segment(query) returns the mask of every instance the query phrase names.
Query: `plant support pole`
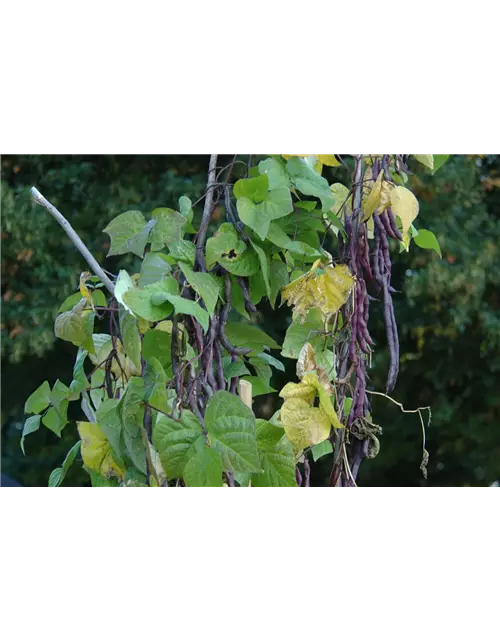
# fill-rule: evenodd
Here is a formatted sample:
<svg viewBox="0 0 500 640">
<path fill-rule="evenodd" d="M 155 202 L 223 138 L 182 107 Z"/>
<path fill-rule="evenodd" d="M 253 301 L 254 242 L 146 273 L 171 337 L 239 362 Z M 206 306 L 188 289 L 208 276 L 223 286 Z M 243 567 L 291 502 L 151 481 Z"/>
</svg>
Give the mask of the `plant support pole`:
<svg viewBox="0 0 500 640">
<path fill-rule="evenodd" d="M 44 207 L 61 226 L 64 230 L 72 242 L 84 258 L 96 276 L 98 276 L 110 293 L 114 296 L 114 286 L 112 282 L 102 269 L 66 218 L 33 186 L 30 191 L 36 203 Z"/>
<path fill-rule="evenodd" d="M 205 241 L 210 219 L 212 214 L 214 195 L 214 187 L 216 179 L 217 154 L 211 154 L 209 162 L 208 180 L 207 184 L 205 204 L 201 222 L 198 233 L 196 247 L 196 258 L 198 266 L 201 271 L 205 271 L 205 258 L 204 254 L 205 248 Z"/>
</svg>

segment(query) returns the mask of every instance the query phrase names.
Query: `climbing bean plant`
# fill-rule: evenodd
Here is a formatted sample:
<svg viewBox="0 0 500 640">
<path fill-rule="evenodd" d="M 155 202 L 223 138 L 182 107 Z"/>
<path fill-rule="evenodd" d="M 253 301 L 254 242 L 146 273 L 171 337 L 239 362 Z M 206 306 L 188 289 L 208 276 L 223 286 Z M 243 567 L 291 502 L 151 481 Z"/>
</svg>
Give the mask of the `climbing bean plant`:
<svg viewBox="0 0 500 640">
<path fill-rule="evenodd" d="M 94 486 L 310 486 L 311 462 L 331 456 L 331 486 L 354 486 L 361 461 L 378 454 L 381 429 L 371 411 L 370 394 L 390 395 L 397 381 L 399 356 L 397 325 L 392 304 L 391 251 L 409 251 L 411 244 L 441 253 L 433 231 L 415 227 L 420 205 L 408 187 L 408 155 L 274 155 L 246 167 L 246 177 L 232 179 L 238 156 L 222 169 L 211 155 L 200 223 L 195 226 L 192 201 L 186 196 L 179 197 L 178 210 L 160 207 L 146 217 L 140 210 L 125 211 L 103 229 L 110 239 L 109 257 L 131 252 L 142 260 L 139 272 L 111 274 L 96 262 L 63 215 L 33 187 L 32 195 L 62 226 L 91 268 L 81 274 L 79 290 L 63 301 L 54 325 L 55 336 L 78 347 L 71 381 L 44 382 L 25 402 L 26 420 L 20 442 L 43 425 L 59 436 L 68 424 L 68 403 L 79 403 L 83 420 L 75 422 L 78 440 L 49 479 L 49 486 L 61 486 L 70 466 L 80 459 Z M 271 392 L 272 369 L 284 370 L 283 358 L 296 359 L 296 379 L 279 390 L 283 405 L 269 421 L 257 418 L 252 409 L 252 396 Z M 272 307 L 284 303 L 292 308 L 292 321 L 281 346 L 254 322 L 258 306 L 266 299 Z M 369 375 L 374 348 L 389 349 L 390 363 L 385 390 L 370 389 Z M 376 347 L 369 333 L 371 302 L 383 304 L 387 342 Z M 414 158 L 435 172 L 448 156 L 418 155 Z M 209 235 L 214 210 L 223 211 L 225 218 Z M 422 471 L 426 466 L 425 427 L 419 407 L 424 435 Z"/>
</svg>

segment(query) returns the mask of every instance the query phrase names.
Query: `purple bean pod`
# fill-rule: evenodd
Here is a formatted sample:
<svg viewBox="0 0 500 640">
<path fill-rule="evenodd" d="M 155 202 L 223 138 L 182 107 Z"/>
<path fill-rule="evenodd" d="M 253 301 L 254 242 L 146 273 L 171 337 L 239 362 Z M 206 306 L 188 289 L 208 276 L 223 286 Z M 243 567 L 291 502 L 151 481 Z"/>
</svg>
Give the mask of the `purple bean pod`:
<svg viewBox="0 0 500 640">
<path fill-rule="evenodd" d="M 215 361 L 216 365 L 217 383 L 218 390 L 226 390 L 226 385 L 224 377 L 222 356 L 221 347 L 219 340 L 215 340 L 213 347 L 214 351 Z"/>
<path fill-rule="evenodd" d="M 242 290 L 244 301 L 245 310 L 249 313 L 256 313 L 257 309 L 250 296 L 250 295 L 247 283 L 244 278 L 238 277 L 237 281 L 240 286 Z"/>
<path fill-rule="evenodd" d="M 367 292 L 364 299 L 363 313 L 362 316 L 363 322 L 366 327 L 368 326 L 369 316 L 370 297 Z M 365 286 L 365 291 L 366 289 L 366 284 Z"/>
<path fill-rule="evenodd" d="M 352 423 L 361 418 L 364 417 L 364 407 L 365 389 L 364 380 L 362 379 L 361 383 L 359 388 L 355 399 L 352 404 L 350 416 L 352 415 Z"/>
<path fill-rule="evenodd" d="M 400 356 L 399 341 L 397 327 L 393 305 L 391 300 L 391 306 L 390 311 L 391 315 L 392 327 L 393 353 L 391 353 L 392 357 L 390 361 L 390 366 L 386 389 L 386 393 L 390 393 L 394 389 L 397 379 L 399 371 L 399 360 Z"/>
<path fill-rule="evenodd" d="M 368 276 L 370 280 L 373 280 L 373 275 L 370 264 L 369 253 L 369 247 L 368 230 L 365 224 L 364 226 L 363 243 L 364 254 L 363 255 L 364 264 L 363 265 Z"/>
<path fill-rule="evenodd" d="M 361 358 L 356 366 L 355 379 L 355 384 L 352 398 L 352 402 L 351 407 L 347 421 L 347 427 L 350 427 L 354 421 L 355 418 L 360 416 L 356 416 L 357 407 L 360 390 L 362 386 L 363 382 L 362 377 L 362 370 L 360 367 Z"/>
<path fill-rule="evenodd" d="M 374 277 L 377 284 L 381 285 L 382 279 L 380 269 L 380 254 L 381 250 L 380 241 L 380 233 L 377 227 L 375 227 L 374 242 L 374 250 L 372 258 L 372 264 Z"/>
<path fill-rule="evenodd" d="M 349 238 L 351 237 L 352 231 L 352 222 L 350 216 L 346 215 L 344 217 L 344 226 L 346 234 L 348 239 L 347 242 L 349 242 Z"/>
<path fill-rule="evenodd" d="M 402 241 L 403 237 L 399 229 L 398 228 L 396 219 L 391 207 L 390 206 L 387 210 L 388 219 L 396 239 Z"/>
<path fill-rule="evenodd" d="M 381 234 L 381 254 L 383 261 L 382 266 L 382 270 L 385 275 L 390 279 L 391 268 L 392 264 L 390 256 L 390 249 L 388 240 L 384 230 Z"/>
<path fill-rule="evenodd" d="M 371 353 L 366 341 L 363 330 L 364 312 L 364 301 L 366 297 L 366 289 L 364 281 L 362 279 L 358 281 L 356 291 L 356 312 L 354 318 L 354 322 L 356 329 L 356 336 L 357 342 L 362 352 L 368 355 Z"/>
<path fill-rule="evenodd" d="M 374 341 L 369 333 L 365 320 L 361 316 L 359 323 L 359 332 L 365 342 L 370 346 L 374 346 L 375 342 Z"/>
<path fill-rule="evenodd" d="M 296 467 L 296 480 L 298 487 L 301 487 L 302 485 L 302 476 L 298 467 Z"/>
<path fill-rule="evenodd" d="M 388 290 L 388 286 L 386 281 L 384 288 L 384 316 L 386 327 L 386 333 L 389 349 L 389 370 L 386 385 L 386 393 L 390 393 L 394 388 L 397 378 L 399 367 L 399 343 L 395 318 L 391 295 Z"/>
<path fill-rule="evenodd" d="M 370 280 L 373 280 L 373 276 L 370 265 L 369 254 L 369 249 L 367 236 L 367 232 L 365 223 L 360 223 L 359 229 L 358 244 L 358 261 L 361 266 L 365 272 L 368 276 Z"/>
<path fill-rule="evenodd" d="M 388 235 L 392 238 L 396 240 L 398 239 L 397 235 L 395 234 L 391 225 L 389 219 L 387 212 L 387 210 L 386 210 L 380 214 L 379 218 L 382 223 L 387 234 Z"/>
<path fill-rule="evenodd" d="M 350 269 L 353 274 L 357 275 L 358 270 L 357 263 L 357 243 L 355 238 L 351 235 L 349 246 L 350 258 Z"/>
</svg>

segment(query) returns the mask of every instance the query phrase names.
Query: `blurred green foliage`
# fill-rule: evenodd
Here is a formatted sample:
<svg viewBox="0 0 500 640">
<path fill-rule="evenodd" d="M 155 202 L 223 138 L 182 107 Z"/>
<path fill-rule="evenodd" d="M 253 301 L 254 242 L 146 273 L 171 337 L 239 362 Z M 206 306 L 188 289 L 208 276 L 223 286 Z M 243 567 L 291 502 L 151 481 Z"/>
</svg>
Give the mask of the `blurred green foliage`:
<svg viewBox="0 0 500 640">
<path fill-rule="evenodd" d="M 393 254 L 393 281 L 400 294 L 394 296 L 401 346 L 400 376 L 393 396 L 407 408 L 431 405 L 433 420 L 427 435 L 427 448 L 430 454 L 427 482 L 419 469 L 422 453 L 422 434 L 418 415 L 404 414 L 385 398 L 373 397 L 373 418 L 384 428 L 379 456 L 362 464 L 359 485 L 386 486 L 484 485 L 500 480 L 500 398 L 496 395 L 500 357 L 500 196 L 496 177 L 500 167 L 497 156 L 453 156 L 435 176 L 417 164 L 411 187 L 421 203 L 416 227 L 432 229 L 440 241 L 443 258 L 412 245 L 410 253 Z M 33 183 L 67 216 L 99 261 L 106 256 L 108 236 L 98 233 L 114 215 L 135 207 L 147 213 L 157 206 L 176 206 L 178 196 L 187 195 L 196 201 L 205 185 L 207 158 L 190 156 L 86 156 L 7 156 L 2 159 L 2 372 L 2 470 L 26 485 L 46 485 L 51 470 L 60 464 L 77 437 L 69 426 L 60 440 L 44 428 L 27 438 L 25 458 L 19 447 L 23 400 L 45 379 L 70 379 L 74 351 L 53 337 L 53 319 L 62 300 L 75 289 L 84 263 L 55 222 L 41 208 L 31 204 L 28 189 Z M 380 303 L 371 303 L 371 332 L 377 343 L 370 375 L 373 388 L 382 389 L 388 364 Z M 258 315 L 263 328 L 280 342 L 290 321 L 289 308 L 282 307 L 274 312 L 264 307 Z M 313 466 L 313 485 L 328 485 L 330 458 Z M 257 409 L 266 418 L 280 405 L 277 395 L 260 397 Z M 277 373 L 272 385 L 277 388 L 295 377 L 294 361 L 288 360 L 286 373 Z M 89 481 L 74 465 L 64 484 L 73 485 Z M 119 264 L 110 258 L 105 265 L 115 271 Z"/>
</svg>

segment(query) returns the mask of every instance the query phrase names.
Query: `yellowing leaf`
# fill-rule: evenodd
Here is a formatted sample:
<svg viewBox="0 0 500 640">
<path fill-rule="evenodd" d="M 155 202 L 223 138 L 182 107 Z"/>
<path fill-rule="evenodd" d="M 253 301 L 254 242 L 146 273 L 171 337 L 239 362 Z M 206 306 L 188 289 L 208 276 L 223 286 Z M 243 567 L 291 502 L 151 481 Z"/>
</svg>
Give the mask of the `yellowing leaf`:
<svg viewBox="0 0 500 640">
<path fill-rule="evenodd" d="M 314 349 L 310 343 L 306 343 L 302 348 L 299 354 L 296 367 L 297 375 L 301 380 L 305 373 L 314 371 L 317 366 L 315 358 Z"/>
<path fill-rule="evenodd" d="M 331 401 L 331 393 L 329 393 L 321 383 L 316 373 L 306 373 L 302 379 L 302 383 L 315 389 L 319 395 L 320 407 L 327 416 L 332 426 L 336 428 L 343 428 L 343 426 L 340 422 Z"/>
<path fill-rule="evenodd" d="M 338 418 L 331 400 L 333 389 L 330 384 L 328 378 L 320 380 L 317 367 L 313 349 L 309 343 L 301 351 L 301 361 L 297 366 L 299 374 L 302 379 L 300 383 L 288 383 L 282 390 L 279 395 L 285 399 L 280 412 L 280 418 L 288 438 L 297 450 L 319 443 L 328 437 L 331 427 L 344 428 Z M 313 407 L 317 394 L 319 398 L 320 407 Z M 310 370 L 304 372 L 305 368 Z"/>
<path fill-rule="evenodd" d="M 327 166 L 335 167 L 340 166 L 341 166 L 342 163 L 338 160 L 337 159 L 335 155 L 315 155 L 318 160 L 318 161 Z"/>
<path fill-rule="evenodd" d="M 84 422 L 77 422 L 77 426 L 81 441 L 81 453 L 85 466 L 94 471 L 107 478 L 116 477 L 123 481 L 125 472 L 117 463 L 114 459 L 109 441 L 96 423 Z"/>
<path fill-rule="evenodd" d="M 365 214 L 364 220 L 366 221 L 376 210 L 379 207 L 382 187 L 383 177 L 383 172 L 381 171 L 378 176 L 366 199 L 363 204 L 363 210 Z"/>
<path fill-rule="evenodd" d="M 417 200 L 413 193 L 406 188 L 401 186 L 396 186 L 390 194 L 390 200 L 393 213 L 401 219 L 402 225 L 402 232 L 404 237 L 407 235 L 411 225 L 419 213 L 419 205 Z"/>
<path fill-rule="evenodd" d="M 86 285 L 87 280 L 91 277 L 91 272 L 82 272 L 80 276 L 79 288 L 81 294 L 90 304 L 93 310 L 94 306 L 92 296 L 89 290 Z"/>
<path fill-rule="evenodd" d="M 330 433 L 331 427 L 329 418 L 321 408 L 311 407 L 308 402 L 300 398 L 289 398 L 284 403 L 280 412 L 280 418 L 284 428 L 286 436 L 294 446 L 296 450 L 300 450 L 323 441 L 327 439 Z"/>
<path fill-rule="evenodd" d="M 336 167 L 337 166 L 341 166 L 342 163 L 338 161 L 334 155 L 329 155 L 307 154 L 292 154 L 284 155 L 281 156 L 287 160 L 292 157 L 300 157 L 305 158 L 313 156 L 322 164 L 328 166 Z"/>
<path fill-rule="evenodd" d="M 297 377 L 302 380 L 306 373 L 313 373 L 317 374 L 319 382 L 329 394 L 333 394 L 333 388 L 330 382 L 330 379 L 326 370 L 318 366 L 313 348 L 310 343 L 305 343 L 299 353 L 296 367 Z"/>
<path fill-rule="evenodd" d="M 334 204 L 330 211 L 336 215 L 340 215 L 343 206 L 345 206 L 347 213 L 351 213 L 352 209 L 349 189 L 344 185 L 340 183 L 335 183 L 329 186 L 334 199 Z"/>
<path fill-rule="evenodd" d="M 378 208 L 378 213 L 382 213 L 384 211 L 390 206 L 391 200 L 391 194 L 395 186 L 387 181 L 383 181 L 380 194 L 380 200 Z"/>
<path fill-rule="evenodd" d="M 345 303 L 352 288 L 354 281 L 347 266 L 343 265 L 320 267 L 320 261 L 315 261 L 310 271 L 282 289 L 282 299 L 287 302 L 289 306 L 293 306 L 293 318 L 300 317 L 302 322 L 306 320 L 309 309 L 318 308 L 325 319 L 340 309 Z"/>
<path fill-rule="evenodd" d="M 374 237 L 374 222 L 373 217 L 370 217 L 366 223 L 367 229 L 368 239 L 373 239 Z"/>
<path fill-rule="evenodd" d="M 312 405 L 313 402 L 316 396 L 316 392 L 315 388 L 307 384 L 302 383 L 293 383 L 291 382 L 286 384 L 281 391 L 279 396 L 286 399 L 291 398 L 300 398 Z"/>
</svg>

